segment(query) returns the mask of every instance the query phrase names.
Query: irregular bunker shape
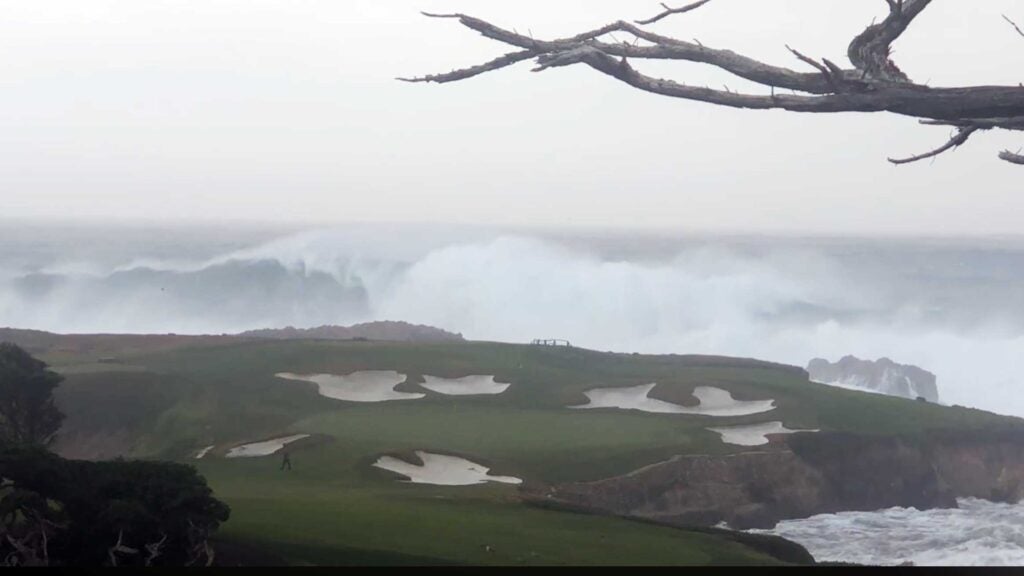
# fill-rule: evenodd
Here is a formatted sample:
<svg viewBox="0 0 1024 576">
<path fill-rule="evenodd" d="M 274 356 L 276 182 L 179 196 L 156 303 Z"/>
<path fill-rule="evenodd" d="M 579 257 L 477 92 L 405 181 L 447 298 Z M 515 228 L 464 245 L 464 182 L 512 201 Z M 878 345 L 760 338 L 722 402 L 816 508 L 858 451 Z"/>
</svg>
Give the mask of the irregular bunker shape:
<svg viewBox="0 0 1024 576">
<path fill-rule="evenodd" d="M 396 400 L 410 400 L 424 398 L 426 394 L 398 392 L 393 389 L 406 380 L 406 375 L 391 371 L 364 371 L 345 375 L 318 374 L 310 375 L 302 375 L 290 373 L 279 373 L 275 376 L 283 379 L 310 382 L 317 384 L 320 395 L 330 398 L 347 401 L 372 403 Z"/>
</svg>

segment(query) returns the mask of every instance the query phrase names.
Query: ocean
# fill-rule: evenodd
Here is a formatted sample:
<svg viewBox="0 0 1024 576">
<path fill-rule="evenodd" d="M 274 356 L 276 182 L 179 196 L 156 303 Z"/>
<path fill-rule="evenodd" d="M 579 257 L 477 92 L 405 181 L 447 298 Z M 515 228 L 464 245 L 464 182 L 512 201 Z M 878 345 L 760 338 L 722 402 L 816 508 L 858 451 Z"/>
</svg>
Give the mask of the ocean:
<svg viewBox="0 0 1024 576">
<path fill-rule="evenodd" d="M 479 340 L 527 342 L 537 338 L 559 338 L 587 348 L 641 353 L 699 353 L 751 357 L 805 366 L 814 356 L 835 360 L 846 354 L 918 365 L 937 374 L 940 400 L 1024 417 L 1020 355 L 1024 348 L 1024 237 L 962 240 L 744 237 L 519 230 L 417 225 L 353 225 L 314 229 L 248 225 L 193 226 L 4 222 L 0 229 L 0 325 L 68 333 L 233 333 L 250 329 L 398 320 L 436 326 Z"/>
<path fill-rule="evenodd" d="M 1024 352 L 1024 238 L 937 239 L 815 238 L 580 232 L 429 225 L 353 225 L 312 228 L 251 225 L 191 226 L 4 222 L 0 226 L 0 326 L 70 333 L 146 333 L 217 334 L 264 328 L 401 320 L 443 328 L 476 340 L 528 342 L 536 338 L 565 338 L 578 347 L 626 352 L 715 354 L 750 357 L 804 366 L 815 356 L 835 360 L 847 354 L 914 364 L 938 374 L 939 400 L 1024 417 L 1020 355 Z M 831 515 L 780 523 L 772 532 L 805 544 L 817 558 L 879 564 L 1024 564 L 1024 508 L 969 500 L 953 511 L 894 510 Z"/>
<path fill-rule="evenodd" d="M 895 508 L 874 512 L 847 512 L 821 515 L 806 519 L 780 522 L 773 530 L 753 530 L 749 532 L 781 536 L 804 545 L 818 562 L 837 561 L 876 566 L 896 566 L 908 563 L 917 566 L 1024 566 L 1024 507 L 975 499 L 961 499 L 957 509 L 919 511 L 912 508 Z"/>
</svg>

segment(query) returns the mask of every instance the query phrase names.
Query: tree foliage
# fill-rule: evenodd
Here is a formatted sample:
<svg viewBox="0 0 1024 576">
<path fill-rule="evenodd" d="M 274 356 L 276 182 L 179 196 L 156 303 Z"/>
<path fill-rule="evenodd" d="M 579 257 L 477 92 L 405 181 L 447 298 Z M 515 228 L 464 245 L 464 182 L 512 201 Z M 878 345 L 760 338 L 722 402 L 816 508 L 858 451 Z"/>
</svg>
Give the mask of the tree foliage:
<svg viewBox="0 0 1024 576">
<path fill-rule="evenodd" d="M 45 450 L 61 425 L 63 416 L 54 404 L 53 391 L 64 379 L 18 346 L 0 343 L 0 565 L 37 566 L 67 565 L 72 566 L 186 566 L 211 564 L 215 556 L 207 539 L 229 515 L 229 507 L 213 497 L 211 489 L 193 467 L 178 463 L 134 461 L 91 462 L 67 460 Z"/>
<path fill-rule="evenodd" d="M 90 462 L 66 460 L 38 448 L 10 448 L 0 453 L 0 555 L 0 563 L 11 565 L 126 566 L 190 566 L 211 564 L 215 557 L 207 538 L 229 517 L 229 507 L 213 497 L 211 489 L 193 467 L 178 463 L 130 461 Z"/>
<path fill-rule="evenodd" d="M 13 445 L 48 445 L 61 426 L 63 415 L 56 407 L 53 395 L 55 388 L 62 382 L 63 377 L 47 368 L 46 364 L 35 358 L 18 346 L 8 343 L 0 343 L 0 444 Z"/>
</svg>

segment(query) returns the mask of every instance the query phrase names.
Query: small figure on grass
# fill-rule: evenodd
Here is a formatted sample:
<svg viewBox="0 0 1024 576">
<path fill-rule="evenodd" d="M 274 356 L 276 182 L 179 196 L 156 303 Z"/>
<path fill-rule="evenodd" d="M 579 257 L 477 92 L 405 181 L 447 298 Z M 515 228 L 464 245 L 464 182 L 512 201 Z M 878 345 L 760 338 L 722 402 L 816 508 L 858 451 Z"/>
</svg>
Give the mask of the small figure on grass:
<svg viewBox="0 0 1024 576">
<path fill-rule="evenodd" d="M 292 470 L 292 465 L 290 457 L 290 450 L 284 449 L 282 453 L 283 457 L 281 465 L 279 470 Z"/>
</svg>

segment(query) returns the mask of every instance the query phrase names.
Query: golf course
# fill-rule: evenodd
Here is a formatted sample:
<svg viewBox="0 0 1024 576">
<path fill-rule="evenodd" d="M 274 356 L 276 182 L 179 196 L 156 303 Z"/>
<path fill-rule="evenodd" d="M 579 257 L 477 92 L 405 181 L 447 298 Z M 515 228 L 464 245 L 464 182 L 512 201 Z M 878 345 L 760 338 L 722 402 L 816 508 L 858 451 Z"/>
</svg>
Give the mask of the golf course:
<svg viewBox="0 0 1024 576">
<path fill-rule="evenodd" d="M 214 537 L 231 561 L 301 565 L 657 565 L 785 564 L 810 561 L 780 539 L 573 509 L 543 502 L 559 486 L 582 486 L 628 475 L 679 457 L 739 457 L 787 450 L 787 439 L 830 434 L 909 439 L 951 431 L 982 434 L 1019 427 L 1018 420 L 981 411 L 846 390 L 811 382 L 802 369 L 752 360 L 700 356 L 615 354 L 574 348 L 478 342 L 413 343 L 311 340 L 277 341 L 229 337 L 36 337 L 26 333 L 18 337 L 65 379 L 57 393 L 58 405 L 68 415 L 55 447 L 65 457 L 89 459 L 129 458 L 174 460 L 194 465 L 232 513 Z M 285 453 L 291 469 L 281 469 Z"/>
</svg>

